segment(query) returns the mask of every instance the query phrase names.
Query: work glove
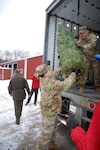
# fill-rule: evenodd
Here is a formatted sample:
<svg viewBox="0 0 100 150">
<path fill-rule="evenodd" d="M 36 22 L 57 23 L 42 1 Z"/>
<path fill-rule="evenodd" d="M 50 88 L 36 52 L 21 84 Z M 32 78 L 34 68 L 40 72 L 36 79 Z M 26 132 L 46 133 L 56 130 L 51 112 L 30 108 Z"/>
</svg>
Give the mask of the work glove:
<svg viewBox="0 0 100 150">
<path fill-rule="evenodd" d="M 72 72 L 76 73 L 76 75 L 80 75 L 80 71 L 81 72 L 79 68 L 74 68 L 73 67 Z"/>
<path fill-rule="evenodd" d="M 74 115 L 70 114 L 67 120 L 67 126 L 70 131 L 76 127 L 79 126 L 79 122 L 77 120 Z"/>
<path fill-rule="evenodd" d="M 99 61 L 100 61 L 100 54 L 96 54 L 95 56 L 94 54 L 94 58 Z"/>
</svg>

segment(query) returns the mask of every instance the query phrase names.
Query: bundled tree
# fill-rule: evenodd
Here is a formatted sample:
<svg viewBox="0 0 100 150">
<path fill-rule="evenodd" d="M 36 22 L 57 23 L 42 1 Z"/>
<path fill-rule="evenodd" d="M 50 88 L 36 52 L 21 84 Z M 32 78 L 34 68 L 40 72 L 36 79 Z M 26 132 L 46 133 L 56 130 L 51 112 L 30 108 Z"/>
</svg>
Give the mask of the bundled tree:
<svg viewBox="0 0 100 150">
<path fill-rule="evenodd" d="M 76 46 L 74 36 L 72 32 L 63 24 L 60 24 L 58 27 L 57 43 L 57 47 L 58 53 L 60 57 L 59 58 L 61 67 L 66 76 L 67 76 L 71 73 L 73 68 L 80 68 L 81 71 L 80 76 L 77 77 L 77 83 L 78 85 L 79 83 L 80 87 L 83 87 L 84 86 L 87 78 L 86 75 L 86 67 L 84 61 L 84 57 L 79 48 Z M 80 90 L 81 93 L 81 88 Z"/>
</svg>

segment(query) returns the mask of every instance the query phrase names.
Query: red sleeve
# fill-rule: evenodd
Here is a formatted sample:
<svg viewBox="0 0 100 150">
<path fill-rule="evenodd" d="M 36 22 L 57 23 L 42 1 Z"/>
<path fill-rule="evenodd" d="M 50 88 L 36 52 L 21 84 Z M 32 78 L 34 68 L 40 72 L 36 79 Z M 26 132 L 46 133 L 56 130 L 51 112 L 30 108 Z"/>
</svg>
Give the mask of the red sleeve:
<svg viewBox="0 0 100 150">
<path fill-rule="evenodd" d="M 86 144 L 84 142 L 86 134 L 86 133 L 85 129 L 84 131 L 82 127 L 79 126 L 77 127 L 71 131 L 71 137 L 72 139 L 75 143 L 77 148 L 79 148 L 79 150 L 85 150 L 82 148 L 82 144 L 85 148 L 87 146 L 83 145 Z"/>
<path fill-rule="evenodd" d="M 92 118 L 91 122 L 87 131 L 87 132 L 79 126 L 77 127 L 71 131 L 71 137 L 74 142 L 75 142 L 76 146 L 78 149 L 79 150 L 100 150 L 100 101 L 97 105 Z"/>
<path fill-rule="evenodd" d="M 40 78 L 38 77 L 33 76 L 32 79 L 32 88 L 40 88 Z"/>
<path fill-rule="evenodd" d="M 34 76 L 30 79 L 33 80 L 34 80 L 35 77 Z"/>
</svg>

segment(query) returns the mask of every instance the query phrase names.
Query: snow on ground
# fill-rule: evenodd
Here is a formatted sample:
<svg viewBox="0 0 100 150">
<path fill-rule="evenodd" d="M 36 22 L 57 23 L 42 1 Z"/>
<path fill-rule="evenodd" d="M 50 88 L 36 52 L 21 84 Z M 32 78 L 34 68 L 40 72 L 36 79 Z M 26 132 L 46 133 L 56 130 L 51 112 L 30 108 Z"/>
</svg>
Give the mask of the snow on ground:
<svg viewBox="0 0 100 150">
<path fill-rule="evenodd" d="M 26 106 L 25 107 L 26 99 L 24 101 L 22 114 L 21 118 L 20 125 L 16 125 L 15 122 L 14 107 L 12 98 L 8 93 L 8 89 L 7 89 L 9 82 L 9 80 L 0 80 L 0 118 L 0 150 L 36 150 L 36 144 L 40 135 L 41 131 L 41 116 L 39 104 L 40 96 L 40 91 L 38 97 L 38 102 L 37 106 L 34 106 L 34 95 L 33 95 L 30 103 Z M 28 82 L 31 89 L 31 80 L 28 80 Z"/>
</svg>

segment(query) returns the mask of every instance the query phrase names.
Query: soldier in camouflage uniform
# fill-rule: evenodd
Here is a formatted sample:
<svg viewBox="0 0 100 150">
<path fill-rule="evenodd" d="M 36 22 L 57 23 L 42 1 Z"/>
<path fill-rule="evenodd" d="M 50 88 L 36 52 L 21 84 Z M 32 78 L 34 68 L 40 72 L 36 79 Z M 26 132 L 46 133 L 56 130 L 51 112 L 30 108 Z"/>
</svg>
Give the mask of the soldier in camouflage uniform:
<svg viewBox="0 0 100 150">
<path fill-rule="evenodd" d="M 94 78 L 94 84 L 96 87 L 96 89 L 99 93 L 100 91 L 100 62 L 98 62 L 98 61 L 94 59 L 94 55 L 98 54 L 98 50 L 96 49 L 96 45 L 97 39 L 96 35 L 92 34 L 90 34 L 89 35 L 88 30 L 86 26 L 83 26 L 79 28 L 79 32 L 80 36 L 79 40 L 76 43 L 77 46 L 80 47 L 80 48 L 84 55 L 84 59 L 87 67 L 88 69 L 87 68 L 87 72 L 86 76 L 88 77 L 88 74 L 89 70 L 92 70 Z"/>
<path fill-rule="evenodd" d="M 41 64 L 43 65 L 39 65 L 36 69 L 37 74 L 38 73 L 40 77 L 40 81 L 41 95 L 40 105 L 42 116 L 42 135 L 39 141 L 37 150 L 47 150 L 48 147 L 48 150 L 54 149 L 52 150 L 60 150 L 60 148 L 56 143 L 55 145 L 54 138 L 56 126 L 56 116 L 60 111 L 61 113 L 62 104 L 61 95 L 61 91 L 67 91 L 72 85 L 75 82 L 76 78 L 76 73 L 74 72 L 70 74 L 68 78 L 67 78 L 63 81 L 61 81 L 57 80 L 57 77 L 62 74 L 61 68 L 60 70 L 59 68 L 56 72 L 52 72 L 50 68 L 45 64 Z"/>
</svg>

